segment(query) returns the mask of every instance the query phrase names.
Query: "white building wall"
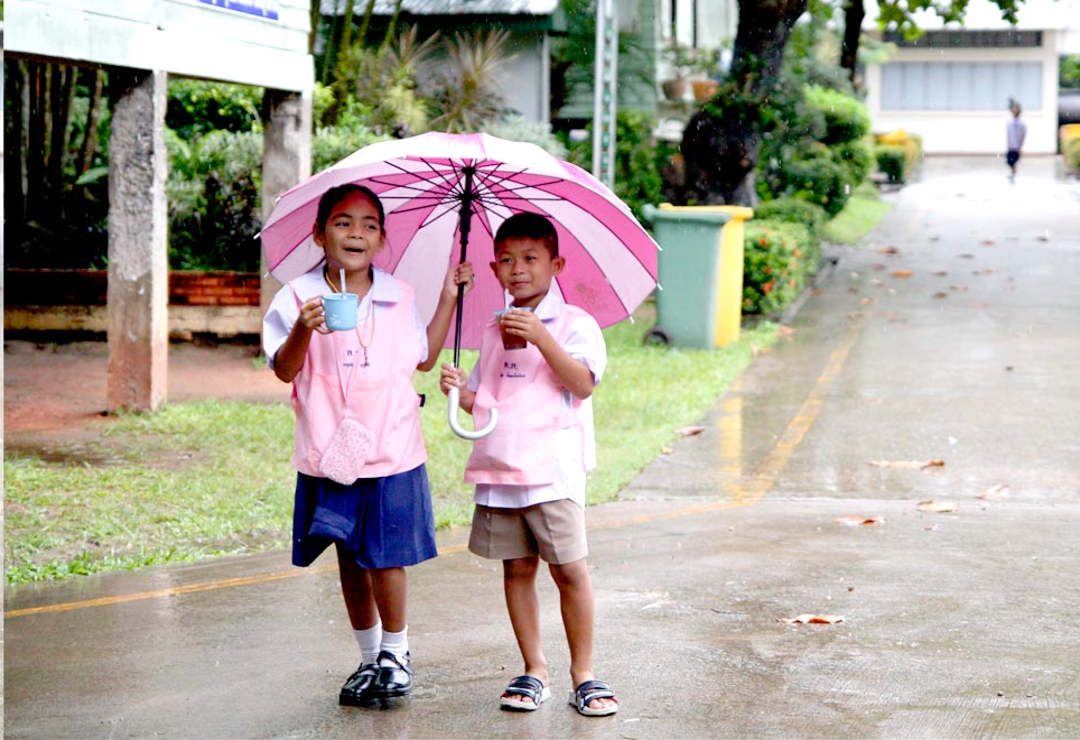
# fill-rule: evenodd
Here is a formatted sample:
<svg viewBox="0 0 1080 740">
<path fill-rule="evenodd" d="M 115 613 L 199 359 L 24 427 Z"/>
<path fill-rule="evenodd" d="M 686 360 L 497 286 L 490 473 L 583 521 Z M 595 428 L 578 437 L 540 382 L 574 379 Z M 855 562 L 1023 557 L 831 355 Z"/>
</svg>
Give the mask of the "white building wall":
<svg viewBox="0 0 1080 740">
<path fill-rule="evenodd" d="M 1005 125 L 1010 116 L 1004 100 L 1000 108 L 989 110 L 882 110 L 882 66 L 870 64 L 866 71 L 867 103 L 873 122 L 874 131 L 883 132 L 901 129 L 922 136 L 925 153 L 931 154 L 960 153 L 983 154 L 1002 154 L 1005 149 Z M 1030 154 L 1055 153 L 1058 98 L 1058 47 L 1059 31 L 1043 30 L 1040 48 L 985 48 L 933 49 L 899 48 L 888 62 L 1038 62 L 1042 64 L 1041 105 L 1039 109 L 1026 108 L 1021 115 L 1028 128 L 1023 152 Z"/>
<path fill-rule="evenodd" d="M 549 42 L 546 34 L 538 33 L 534 35 L 511 37 L 507 53 L 514 56 L 500 71 L 503 83 L 500 88 L 509 107 L 517 111 L 530 121 L 549 122 L 550 116 L 549 61 L 550 57 Z"/>
</svg>

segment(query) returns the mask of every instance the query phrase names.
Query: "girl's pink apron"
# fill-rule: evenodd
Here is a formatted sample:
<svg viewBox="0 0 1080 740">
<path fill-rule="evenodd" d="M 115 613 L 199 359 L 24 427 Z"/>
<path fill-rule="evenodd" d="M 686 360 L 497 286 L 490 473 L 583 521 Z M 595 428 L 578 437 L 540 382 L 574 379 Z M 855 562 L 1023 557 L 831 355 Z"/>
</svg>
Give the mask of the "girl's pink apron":
<svg viewBox="0 0 1080 740">
<path fill-rule="evenodd" d="M 471 484 L 538 485 L 553 483 L 557 467 L 558 432 L 567 428 L 582 427 L 579 415 L 580 399 L 574 398 L 572 407 L 567 408 L 563 398 L 563 386 L 538 349 L 531 343 L 524 349 L 504 350 L 497 322 L 492 322 L 483 333 L 480 357 L 480 384 L 474 401 L 473 414 L 477 429 L 487 424 L 491 408 L 497 408 L 499 413 L 497 426 L 491 434 L 474 442 L 473 451 L 466 465 L 465 480 Z M 547 328 L 560 344 L 570 324 L 570 315 L 576 308 L 566 306 Z"/>
<path fill-rule="evenodd" d="M 328 445 L 346 414 L 346 397 L 349 418 L 357 420 L 369 430 L 373 439 L 373 446 L 358 478 L 376 478 L 411 470 L 427 460 L 419 416 L 419 398 L 411 381 L 421 349 L 413 322 L 412 309 L 414 294 L 410 286 L 395 280 L 401 296 L 396 303 L 375 303 L 375 333 L 367 349 L 370 366 L 361 368 L 364 355 L 355 331 L 337 331 L 327 335 L 313 332 L 305 362 L 293 383 L 292 403 L 296 418 L 293 463 L 299 471 L 312 476 L 324 477 L 320 464 Z M 296 294 L 296 284 L 289 283 L 299 304 L 308 298 Z M 352 367 L 342 366 L 352 349 Z M 369 330 L 366 323 L 360 327 L 365 339 Z"/>
</svg>

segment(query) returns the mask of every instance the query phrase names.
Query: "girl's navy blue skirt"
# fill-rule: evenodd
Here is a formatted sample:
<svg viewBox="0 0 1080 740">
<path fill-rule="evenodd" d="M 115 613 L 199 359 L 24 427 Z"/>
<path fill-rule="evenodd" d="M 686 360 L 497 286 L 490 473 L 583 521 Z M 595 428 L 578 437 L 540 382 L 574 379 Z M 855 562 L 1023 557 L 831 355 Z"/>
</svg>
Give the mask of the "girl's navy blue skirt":
<svg viewBox="0 0 1080 740">
<path fill-rule="evenodd" d="M 414 565 L 437 555 L 431 497 L 425 465 L 421 464 L 415 469 L 381 478 L 360 479 L 347 486 L 329 479 L 298 473 L 295 497 L 292 559 L 294 566 L 309 566 L 332 542 L 339 541 L 362 568 L 384 568 Z"/>
</svg>

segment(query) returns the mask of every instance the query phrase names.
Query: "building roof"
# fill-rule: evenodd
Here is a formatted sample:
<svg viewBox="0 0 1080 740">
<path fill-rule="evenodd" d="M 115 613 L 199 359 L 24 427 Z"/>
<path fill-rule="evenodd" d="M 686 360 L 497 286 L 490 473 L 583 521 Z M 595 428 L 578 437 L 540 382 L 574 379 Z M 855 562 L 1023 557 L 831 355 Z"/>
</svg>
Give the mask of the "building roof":
<svg viewBox="0 0 1080 740">
<path fill-rule="evenodd" d="M 461 14 L 480 15 L 522 15 L 545 16 L 553 14 L 559 6 L 559 0 L 402 0 L 401 12 L 416 15 L 457 15 Z M 320 12 L 327 16 L 344 14 L 345 8 L 345 0 L 320 0 Z M 395 0 L 376 0 L 373 11 L 374 15 L 392 15 L 395 7 Z M 365 4 L 362 0 L 356 0 L 354 13 L 359 14 L 363 12 Z"/>
<path fill-rule="evenodd" d="M 928 10 L 917 11 L 914 15 L 918 27 L 923 30 L 1051 30 L 1080 29 L 1080 0 L 1025 0 L 1017 6 L 1017 23 L 1015 27 L 1002 18 L 1001 9 L 991 0 L 970 0 L 961 24 L 953 23 L 946 25 L 935 12 Z M 877 0 L 865 0 L 866 14 L 863 28 L 868 31 L 877 29 Z"/>
</svg>

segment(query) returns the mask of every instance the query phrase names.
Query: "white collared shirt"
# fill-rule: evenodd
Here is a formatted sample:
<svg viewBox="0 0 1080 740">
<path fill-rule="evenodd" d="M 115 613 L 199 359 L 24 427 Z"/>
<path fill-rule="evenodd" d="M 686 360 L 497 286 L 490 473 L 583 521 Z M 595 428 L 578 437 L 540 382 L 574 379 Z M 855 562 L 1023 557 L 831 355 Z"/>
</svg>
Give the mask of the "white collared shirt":
<svg viewBox="0 0 1080 740">
<path fill-rule="evenodd" d="M 275 295 L 263 320 L 262 343 L 263 349 L 272 370 L 275 355 L 288 337 L 300 314 L 299 307 L 290 285 L 285 285 Z M 358 305 L 358 317 L 366 317 L 372 309 L 372 301 L 379 303 L 396 303 L 400 298 L 400 290 L 394 279 L 387 272 L 373 267 L 373 285 Z M 322 264 L 293 281 L 293 286 L 302 301 L 318 295 L 323 295 L 332 291 L 324 279 L 323 268 Z M 420 342 L 421 352 L 417 365 L 427 359 L 428 353 L 427 330 L 421 319 L 414 302 L 413 309 L 413 322 Z"/>
<path fill-rule="evenodd" d="M 582 450 L 581 434 L 576 427 L 559 432 L 556 455 L 557 465 L 554 481 L 550 484 L 530 485 L 477 484 L 474 499 L 475 503 L 496 508 L 522 508 L 545 502 L 568 498 L 585 507 L 586 471 L 581 468 Z M 566 341 L 561 345 L 573 358 L 585 363 L 592 375 L 594 384 L 599 384 L 607 365 L 606 347 L 600 327 L 592 317 L 586 315 L 572 323 Z M 586 439 L 586 458 L 590 469 L 595 466 L 595 446 L 591 397 L 582 401 L 579 413 Z M 542 322 L 549 323 L 562 313 L 566 302 L 554 291 L 549 291 L 533 311 Z M 469 377 L 467 387 L 475 393 L 480 383 L 480 362 L 476 363 Z M 573 402 L 572 393 L 563 389 L 563 401 L 568 409 Z"/>
</svg>

